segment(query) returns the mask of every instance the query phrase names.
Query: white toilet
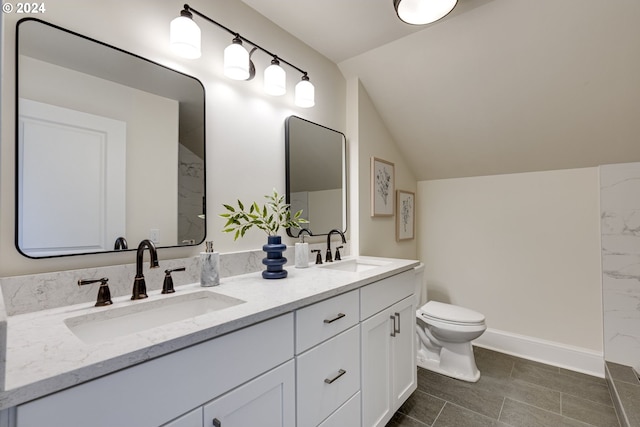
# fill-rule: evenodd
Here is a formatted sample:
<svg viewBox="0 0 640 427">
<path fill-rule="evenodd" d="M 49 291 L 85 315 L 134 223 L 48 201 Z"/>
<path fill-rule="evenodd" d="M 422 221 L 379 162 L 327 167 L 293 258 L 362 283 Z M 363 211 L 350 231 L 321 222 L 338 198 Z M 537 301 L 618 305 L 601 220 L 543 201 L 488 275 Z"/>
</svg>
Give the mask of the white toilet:
<svg viewBox="0 0 640 427">
<path fill-rule="evenodd" d="M 480 374 L 475 362 L 471 341 L 479 337 L 486 329 L 485 318 L 482 314 L 466 308 L 434 301 L 430 301 L 421 306 L 423 287 L 423 274 L 417 268 L 416 273 L 416 285 L 415 294 L 417 311 L 416 309 L 417 353 L 417 366 L 458 379 L 470 382 L 478 382 Z"/>
</svg>

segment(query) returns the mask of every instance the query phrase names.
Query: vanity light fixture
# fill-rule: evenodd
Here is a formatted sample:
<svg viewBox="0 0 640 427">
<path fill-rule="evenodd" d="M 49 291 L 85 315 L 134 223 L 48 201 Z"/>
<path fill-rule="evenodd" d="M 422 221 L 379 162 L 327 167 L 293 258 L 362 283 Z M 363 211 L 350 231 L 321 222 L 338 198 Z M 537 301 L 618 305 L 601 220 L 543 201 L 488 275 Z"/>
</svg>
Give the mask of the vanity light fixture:
<svg viewBox="0 0 640 427">
<path fill-rule="evenodd" d="M 314 106 L 315 104 L 314 86 L 310 83 L 306 72 L 302 77 L 300 82 L 296 84 L 295 91 L 295 103 L 299 106 L 305 108 L 309 108 Z"/>
<path fill-rule="evenodd" d="M 224 49 L 224 75 L 235 80 L 246 80 L 250 77 L 249 68 L 249 53 L 242 45 L 242 40 L 240 39 L 237 33 L 231 44 Z"/>
<path fill-rule="evenodd" d="M 180 12 L 180 16 L 172 20 L 170 24 L 170 46 L 173 51 L 181 56 L 191 59 L 195 59 L 201 57 L 201 31 L 197 24 L 193 21 L 191 13 L 186 8 Z"/>
<path fill-rule="evenodd" d="M 250 57 L 253 52 L 257 49 L 267 54 L 272 58 L 270 66 L 265 69 L 264 76 L 264 91 L 270 95 L 279 96 L 286 93 L 286 73 L 279 63 L 285 63 L 302 74 L 302 79 L 295 87 L 295 93 L 294 97 L 296 105 L 303 108 L 308 108 L 315 105 L 315 92 L 313 84 L 309 80 L 308 73 L 300 68 L 278 56 L 232 30 L 185 4 L 179 16 L 172 21 L 170 27 L 170 41 L 172 50 L 181 56 L 192 59 L 200 58 L 201 31 L 193 19 L 194 14 L 209 22 L 214 24 L 228 32 L 234 36 L 232 43 L 224 51 L 224 73 L 227 77 L 237 80 L 251 80 L 256 72 Z M 243 47 L 243 42 L 254 47 L 250 53 Z"/>
<path fill-rule="evenodd" d="M 286 91 L 286 71 L 279 65 L 280 63 L 277 57 L 274 57 L 271 62 L 271 65 L 264 70 L 264 89 L 266 93 L 275 96 L 285 95 Z"/>
<path fill-rule="evenodd" d="M 425 25 L 437 21 L 450 13 L 457 4 L 457 0 L 393 0 L 395 10 L 399 18 L 406 23 L 416 25 Z"/>
</svg>

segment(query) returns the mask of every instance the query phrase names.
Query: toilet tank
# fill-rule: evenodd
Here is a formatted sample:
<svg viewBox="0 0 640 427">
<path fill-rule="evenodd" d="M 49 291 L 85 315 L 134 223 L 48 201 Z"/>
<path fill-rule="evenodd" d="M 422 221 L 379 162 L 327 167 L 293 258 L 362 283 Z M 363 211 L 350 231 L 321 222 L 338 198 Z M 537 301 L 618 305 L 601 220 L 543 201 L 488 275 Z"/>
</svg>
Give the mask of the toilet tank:
<svg viewBox="0 0 640 427">
<path fill-rule="evenodd" d="M 426 302 L 427 298 L 426 282 L 424 277 L 425 265 L 424 263 L 420 263 L 420 265 L 414 267 L 415 279 L 415 284 L 414 295 L 415 305 L 416 309 L 422 306 Z"/>
</svg>

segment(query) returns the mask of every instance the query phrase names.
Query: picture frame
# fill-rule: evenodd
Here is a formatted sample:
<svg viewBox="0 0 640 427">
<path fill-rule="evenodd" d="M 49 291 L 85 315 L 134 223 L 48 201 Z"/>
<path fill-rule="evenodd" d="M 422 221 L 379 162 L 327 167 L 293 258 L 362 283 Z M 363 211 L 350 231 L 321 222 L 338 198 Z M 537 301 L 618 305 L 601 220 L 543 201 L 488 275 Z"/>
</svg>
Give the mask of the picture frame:
<svg viewBox="0 0 640 427">
<path fill-rule="evenodd" d="M 413 192 L 402 190 L 397 190 L 396 198 L 397 202 L 396 229 L 396 241 L 410 240 L 415 237 L 415 193 Z"/>
<path fill-rule="evenodd" d="M 386 217 L 393 216 L 395 205 L 394 201 L 395 191 L 395 167 L 393 163 L 376 157 L 371 157 L 371 217 Z"/>
</svg>

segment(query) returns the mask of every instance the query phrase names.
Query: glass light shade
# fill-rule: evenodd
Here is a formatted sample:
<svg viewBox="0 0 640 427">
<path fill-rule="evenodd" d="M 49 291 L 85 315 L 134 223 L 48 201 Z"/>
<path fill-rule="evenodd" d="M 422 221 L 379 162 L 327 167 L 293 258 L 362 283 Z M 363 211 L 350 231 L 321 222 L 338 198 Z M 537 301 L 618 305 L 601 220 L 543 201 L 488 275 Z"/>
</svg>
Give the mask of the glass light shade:
<svg viewBox="0 0 640 427">
<path fill-rule="evenodd" d="M 195 59 L 201 57 L 201 31 L 197 24 L 190 18 L 183 15 L 172 20 L 170 24 L 170 47 L 174 52 L 183 57 L 191 59 Z"/>
<path fill-rule="evenodd" d="M 249 54 L 239 39 L 234 39 L 234 42 L 225 48 L 224 53 L 224 75 L 235 80 L 244 80 L 248 79 L 250 75 L 249 70 Z"/>
<path fill-rule="evenodd" d="M 286 73 L 284 69 L 279 66 L 279 62 L 277 60 L 273 60 L 270 66 L 265 69 L 264 74 L 264 89 L 267 94 L 275 96 L 280 96 L 286 94 Z"/>
<path fill-rule="evenodd" d="M 406 23 L 417 25 L 425 25 L 436 21 L 447 15 L 457 4 L 457 0 L 394 0 L 394 5 L 399 18 Z"/>
<path fill-rule="evenodd" d="M 307 78 L 303 77 L 303 80 L 298 83 L 295 87 L 295 104 L 300 107 L 305 108 L 309 108 L 315 105 L 315 92 L 313 84 Z"/>
</svg>

